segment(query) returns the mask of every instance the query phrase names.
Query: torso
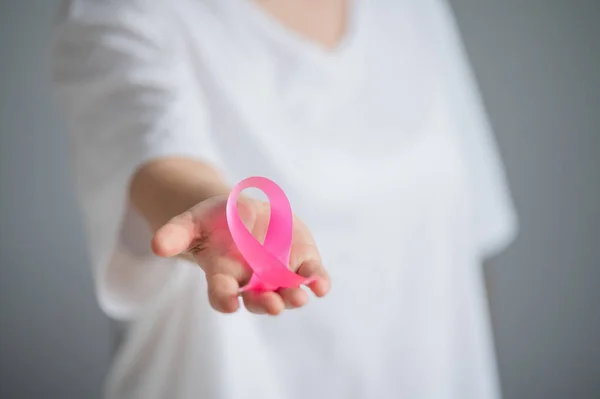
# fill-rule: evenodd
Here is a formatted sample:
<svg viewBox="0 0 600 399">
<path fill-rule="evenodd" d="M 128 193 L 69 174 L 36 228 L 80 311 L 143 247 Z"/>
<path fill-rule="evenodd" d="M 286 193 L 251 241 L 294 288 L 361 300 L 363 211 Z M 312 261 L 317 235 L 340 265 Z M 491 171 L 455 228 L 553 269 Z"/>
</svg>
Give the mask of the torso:
<svg viewBox="0 0 600 399">
<path fill-rule="evenodd" d="M 121 354 L 111 379 L 115 397 L 152 398 L 319 399 L 369 399 L 414 398 L 493 399 L 497 394 L 492 354 L 472 238 L 469 190 L 465 182 L 465 167 L 448 114 L 448 97 L 437 78 L 435 54 L 417 6 L 395 7 L 392 16 L 385 10 L 362 11 L 346 44 L 334 53 L 323 52 L 298 37 L 269 37 L 285 33 L 274 26 L 258 28 L 252 24 L 265 22 L 260 16 L 251 16 L 246 27 L 227 6 L 205 9 L 200 1 L 181 15 L 182 34 L 197 77 L 197 87 L 206 97 L 213 141 L 222 168 L 232 183 L 250 175 L 264 175 L 278 182 L 287 192 L 294 209 L 313 230 L 334 284 L 329 297 L 277 318 L 259 318 L 243 311 L 227 317 L 210 310 L 201 271 L 182 264 L 169 290 L 138 319 L 130 333 L 132 343 Z M 378 25 L 368 18 L 378 15 Z"/>
</svg>

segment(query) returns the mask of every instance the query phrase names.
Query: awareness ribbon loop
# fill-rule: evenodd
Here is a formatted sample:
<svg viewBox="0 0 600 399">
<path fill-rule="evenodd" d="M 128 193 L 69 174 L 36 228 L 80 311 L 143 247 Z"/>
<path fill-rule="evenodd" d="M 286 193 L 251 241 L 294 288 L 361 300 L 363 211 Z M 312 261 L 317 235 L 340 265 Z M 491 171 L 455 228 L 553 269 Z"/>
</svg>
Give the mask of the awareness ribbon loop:
<svg viewBox="0 0 600 399">
<path fill-rule="evenodd" d="M 233 240 L 238 250 L 251 269 L 253 274 L 248 284 L 241 288 L 240 292 L 251 290 L 258 291 L 274 291 L 281 288 L 295 288 L 313 281 L 291 271 L 288 267 L 292 242 L 293 222 L 293 215 L 290 203 L 284 192 L 275 182 L 263 177 L 250 177 L 243 180 L 233 188 L 228 198 L 226 208 L 226 216 L 229 229 Z M 247 229 L 240 218 L 237 205 L 238 198 L 242 191 L 248 188 L 257 188 L 265 193 L 270 203 L 270 217 L 264 244 L 260 243 Z"/>
</svg>

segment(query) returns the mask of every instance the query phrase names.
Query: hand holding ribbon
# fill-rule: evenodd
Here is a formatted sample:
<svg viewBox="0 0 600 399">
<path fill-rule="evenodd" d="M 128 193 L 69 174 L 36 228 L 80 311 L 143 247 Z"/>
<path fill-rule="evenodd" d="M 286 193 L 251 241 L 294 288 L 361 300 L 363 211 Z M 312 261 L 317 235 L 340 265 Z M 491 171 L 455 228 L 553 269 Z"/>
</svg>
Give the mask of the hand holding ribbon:
<svg viewBox="0 0 600 399">
<path fill-rule="evenodd" d="M 153 248 L 156 255 L 169 257 L 188 252 L 205 272 L 210 303 L 215 310 L 225 313 L 235 312 L 239 307 L 238 297 L 240 293 L 247 309 L 254 313 L 277 315 L 285 308 L 296 308 L 305 305 L 308 300 L 307 293 L 299 287 L 306 284 L 315 295 L 320 297 L 326 295 L 330 286 L 329 276 L 323 267 L 314 239 L 303 222 L 293 216 L 290 205 L 284 192 L 272 181 L 262 177 L 252 177 L 244 180 L 234 187 L 229 196 L 213 197 L 201 202 L 182 214 L 174 218 L 156 232 L 153 242 Z M 269 203 L 240 197 L 241 191 L 254 186 L 266 193 Z"/>
</svg>

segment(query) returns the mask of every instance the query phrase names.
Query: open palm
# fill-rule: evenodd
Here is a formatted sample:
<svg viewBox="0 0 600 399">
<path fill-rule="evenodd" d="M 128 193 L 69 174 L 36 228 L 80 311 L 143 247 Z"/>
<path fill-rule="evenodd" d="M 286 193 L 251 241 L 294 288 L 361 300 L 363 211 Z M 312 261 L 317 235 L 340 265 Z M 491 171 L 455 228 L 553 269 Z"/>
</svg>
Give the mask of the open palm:
<svg viewBox="0 0 600 399">
<path fill-rule="evenodd" d="M 225 313 L 235 312 L 239 308 L 238 293 L 240 287 L 248 283 L 252 274 L 233 242 L 226 219 L 226 210 L 227 196 L 218 196 L 203 201 L 182 214 L 175 217 L 157 231 L 152 242 L 153 251 L 159 256 L 168 257 L 186 254 L 192 257 L 204 271 L 207 279 L 210 304 L 215 310 Z M 303 276 L 317 278 L 308 286 L 315 295 L 321 297 L 327 294 L 330 286 L 330 279 L 322 265 L 319 252 L 311 233 L 301 220 L 294 216 L 292 243 L 289 266 L 291 270 Z M 242 295 L 245 307 L 253 313 L 277 315 L 286 308 L 296 308 L 305 305 L 309 299 L 306 292 L 300 288 L 287 288 L 272 292 L 244 292 Z M 238 206 L 240 216 L 245 225 L 255 238 L 262 242 L 268 229 L 270 210 L 268 203 L 250 199 L 240 199 Z"/>
</svg>

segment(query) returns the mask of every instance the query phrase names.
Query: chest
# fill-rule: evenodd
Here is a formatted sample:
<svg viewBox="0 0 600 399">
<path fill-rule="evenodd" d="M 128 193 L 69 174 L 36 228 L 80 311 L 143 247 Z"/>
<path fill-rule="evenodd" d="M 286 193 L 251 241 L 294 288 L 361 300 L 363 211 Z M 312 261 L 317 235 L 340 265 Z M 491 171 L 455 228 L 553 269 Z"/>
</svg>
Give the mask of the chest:
<svg viewBox="0 0 600 399">
<path fill-rule="evenodd" d="M 221 166 L 232 183 L 250 175 L 263 175 L 272 178 L 284 187 L 298 212 L 340 226 L 350 213 L 352 221 L 359 219 L 356 209 L 366 204 L 386 219 L 385 208 L 396 207 L 400 219 L 416 219 L 415 213 L 431 214 L 440 207 L 445 213 L 464 198 L 464 165 L 455 139 L 456 129 L 449 117 L 449 97 L 440 81 L 436 53 L 427 35 L 428 25 L 419 13 L 405 6 L 402 12 L 366 14 L 349 49 L 335 57 L 314 58 L 284 46 L 275 46 L 260 34 L 235 27 L 207 13 L 203 14 L 202 28 L 188 26 L 190 62 L 195 72 L 198 93 L 204 96 L 209 121 L 208 132 L 221 155 Z"/>
</svg>

